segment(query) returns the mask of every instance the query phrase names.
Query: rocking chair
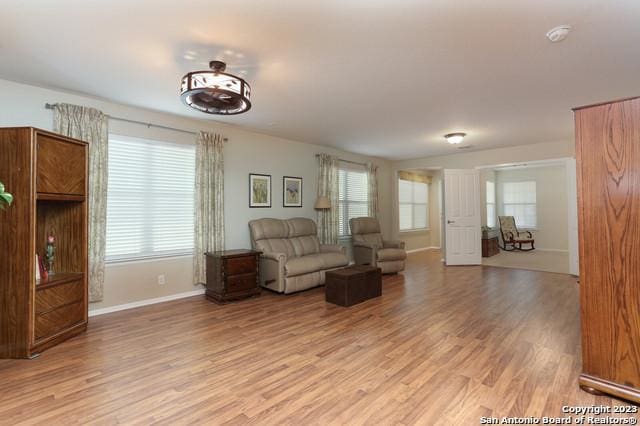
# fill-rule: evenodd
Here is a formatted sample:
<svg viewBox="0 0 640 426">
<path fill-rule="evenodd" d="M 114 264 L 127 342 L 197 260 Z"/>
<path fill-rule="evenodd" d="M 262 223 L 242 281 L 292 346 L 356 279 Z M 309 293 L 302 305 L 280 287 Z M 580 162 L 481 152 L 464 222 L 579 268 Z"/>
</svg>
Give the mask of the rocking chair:
<svg viewBox="0 0 640 426">
<path fill-rule="evenodd" d="M 534 240 L 531 232 L 527 231 L 519 232 L 516 226 L 514 216 L 498 216 L 503 244 L 501 248 L 506 251 L 511 251 L 515 250 L 524 251 L 530 251 L 535 249 L 534 244 Z M 530 244 L 530 248 L 522 248 L 523 244 Z"/>
</svg>

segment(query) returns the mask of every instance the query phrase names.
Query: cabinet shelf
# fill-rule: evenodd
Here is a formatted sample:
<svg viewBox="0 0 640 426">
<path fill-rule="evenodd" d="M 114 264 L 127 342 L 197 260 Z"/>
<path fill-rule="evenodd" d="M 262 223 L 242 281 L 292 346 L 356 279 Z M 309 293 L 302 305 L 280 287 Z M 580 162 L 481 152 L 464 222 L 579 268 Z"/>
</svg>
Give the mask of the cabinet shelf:
<svg viewBox="0 0 640 426">
<path fill-rule="evenodd" d="M 85 196 L 81 195 L 65 194 L 60 194 L 42 193 L 38 192 L 36 195 L 37 200 L 55 201 L 72 202 L 80 202 L 85 201 Z"/>
<path fill-rule="evenodd" d="M 36 280 L 36 290 L 41 290 L 47 288 L 74 281 L 82 280 L 84 277 L 84 273 L 80 272 L 64 272 L 60 273 L 56 273 L 50 276 L 49 276 L 47 280 L 39 279 L 41 280 Z"/>
</svg>

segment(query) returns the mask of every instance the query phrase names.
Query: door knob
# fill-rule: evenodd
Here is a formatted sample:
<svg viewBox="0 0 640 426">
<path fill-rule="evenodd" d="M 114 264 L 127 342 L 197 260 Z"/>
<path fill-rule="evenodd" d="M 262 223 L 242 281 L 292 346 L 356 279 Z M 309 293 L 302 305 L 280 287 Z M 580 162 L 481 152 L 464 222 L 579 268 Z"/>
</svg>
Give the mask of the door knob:
<svg viewBox="0 0 640 426">
<path fill-rule="evenodd" d="M 447 224 L 451 224 L 456 222 L 455 221 L 449 220 L 447 220 Z"/>
</svg>

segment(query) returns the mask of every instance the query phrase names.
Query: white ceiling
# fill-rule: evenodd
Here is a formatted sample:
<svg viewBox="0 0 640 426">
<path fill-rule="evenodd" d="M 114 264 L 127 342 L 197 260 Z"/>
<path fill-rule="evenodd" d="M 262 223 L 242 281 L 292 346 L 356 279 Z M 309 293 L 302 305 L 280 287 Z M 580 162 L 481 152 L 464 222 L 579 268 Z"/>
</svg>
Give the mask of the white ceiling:
<svg viewBox="0 0 640 426">
<path fill-rule="evenodd" d="M 640 1 L 636 0 L 304 0 L 165 1 L 79 0 L 3 0 L 0 17 L 0 77 L 8 79 L 90 94 L 115 101 L 178 114 L 228 122 L 299 141 L 335 146 L 354 152 L 396 159 L 459 152 L 441 137 L 450 131 L 467 131 L 466 143 L 477 149 L 550 141 L 566 142 L 573 137 L 572 106 L 640 94 Z M 222 118 L 191 111 L 178 100 L 179 78 L 188 71 L 207 68 L 206 63 L 213 58 L 228 60 L 230 73 L 245 71 L 253 90 L 251 111 L 243 115 Z M 575 29 L 564 42 L 552 44 L 544 37 L 547 30 L 561 24 L 571 24 Z"/>
</svg>

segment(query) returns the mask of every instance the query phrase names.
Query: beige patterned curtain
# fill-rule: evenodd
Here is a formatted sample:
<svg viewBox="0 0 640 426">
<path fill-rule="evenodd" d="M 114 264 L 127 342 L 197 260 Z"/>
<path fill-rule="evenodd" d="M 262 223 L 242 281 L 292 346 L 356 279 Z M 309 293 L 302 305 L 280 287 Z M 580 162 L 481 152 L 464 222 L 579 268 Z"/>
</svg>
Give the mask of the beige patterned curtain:
<svg viewBox="0 0 640 426">
<path fill-rule="evenodd" d="M 68 104 L 60 103 L 55 105 L 53 117 L 54 121 L 54 132 L 88 142 L 89 158 L 89 192 L 88 209 L 89 223 L 88 246 L 89 268 L 89 302 L 97 302 L 103 300 L 106 238 L 106 216 L 108 173 L 108 117 L 100 111 L 92 108 Z"/>
<path fill-rule="evenodd" d="M 378 204 L 378 193 L 377 166 L 369 162 L 365 167 L 366 167 L 368 182 L 368 213 L 369 217 L 377 218 L 379 209 Z"/>
<path fill-rule="evenodd" d="M 225 245 L 224 222 L 224 157 L 223 153 L 224 143 L 221 135 L 205 132 L 199 132 L 197 140 L 195 188 L 195 214 L 194 257 L 193 264 L 195 285 L 202 284 L 206 281 L 205 261 L 204 252 L 223 250 Z"/>
<path fill-rule="evenodd" d="M 326 154 L 318 154 L 318 173 L 317 196 L 325 196 L 331 201 L 331 209 L 318 210 L 318 232 L 321 244 L 337 244 L 338 240 L 339 227 L 338 206 L 339 187 L 338 186 L 338 159 Z"/>
</svg>

